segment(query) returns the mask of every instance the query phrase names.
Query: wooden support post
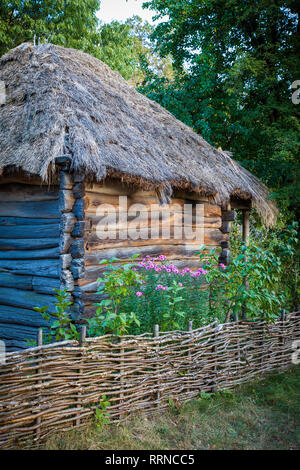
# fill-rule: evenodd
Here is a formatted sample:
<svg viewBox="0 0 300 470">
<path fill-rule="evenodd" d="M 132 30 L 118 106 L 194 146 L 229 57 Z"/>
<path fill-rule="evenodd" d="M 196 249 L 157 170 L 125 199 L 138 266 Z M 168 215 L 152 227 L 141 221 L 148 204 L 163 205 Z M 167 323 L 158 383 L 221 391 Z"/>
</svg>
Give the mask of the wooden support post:
<svg viewBox="0 0 300 470">
<path fill-rule="evenodd" d="M 160 383 L 159 379 L 160 369 L 159 364 L 157 363 L 156 367 L 157 385 L 157 406 L 159 409 L 160 405 Z M 155 325 L 154 326 L 154 338 L 158 338 L 159 336 L 159 325 L 157 324 Z M 158 362 L 159 355 L 159 346 L 157 345 L 155 349 L 156 351 L 156 358 Z"/>
<path fill-rule="evenodd" d="M 87 326 L 83 325 L 80 330 L 79 346 L 82 347 L 84 347 L 86 340 L 86 327 Z M 81 384 L 81 380 L 82 368 L 81 366 L 78 370 L 78 379 L 77 386 L 79 381 L 79 387 Z M 79 409 L 80 409 L 81 405 L 81 397 L 79 392 L 77 399 L 77 403 L 76 408 Z M 80 425 L 80 418 L 76 417 L 75 423 L 76 427 Z M 80 360 L 82 359 L 82 355 L 80 352 L 79 356 Z"/>
<path fill-rule="evenodd" d="M 213 383 L 212 392 L 215 393 L 217 392 L 217 378 L 218 372 L 216 364 L 217 356 L 217 347 L 214 345 L 213 344 L 212 351 L 212 356 L 215 363 L 213 367 Z M 214 341 L 216 341 L 217 337 L 217 335 L 218 334 L 214 333 L 212 339 Z M 219 324 L 219 320 L 215 318 L 214 321 L 217 327 Z"/>
<path fill-rule="evenodd" d="M 284 333 L 285 327 L 285 323 L 286 313 L 285 309 L 282 309 L 280 319 L 281 320 L 280 325 L 281 332 L 280 336 L 280 340 L 281 358 L 282 362 L 284 362 L 284 351 L 285 337 Z"/>
<path fill-rule="evenodd" d="M 249 210 L 243 210 L 243 219 L 242 234 L 242 238 L 245 245 L 248 246 L 249 242 L 250 227 L 249 216 Z M 244 303 L 242 307 L 242 319 L 246 321 L 246 303 Z M 243 281 L 243 283 L 245 287 L 245 289 L 249 289 L 249 285 L 247 277 L 245 277 Z M 247 259 L 245 255 L 244 260 L 246 263 Z"/>
<path fill-rule="evenodd" d="M 122 348 L 122 337 L 119 337 L 120 345 L 121 345 L 120 350 L 120 408 L 121 408 L 124 402 L 124 357 L 124 348 Z M 121 411 L 120 414 L 120 418 L 125 417 L 126 413 Z"/>
<path fill-rule="evenodd" d="M 189 345 L 188 350 L 188 359 L 189 365 L 191 368 L 192 363 L 191 352 L 191 345 Z M 189 321 L 188 322 L 188 332 L 191 333 L 192 333 L 193 329 L 193 321 L 191 320 Z M 187 387 L 188 392 L 191 392 L 191 386 L 190 375 L 191 371 L 189 368 L 188 374 L 189 372 L 188 383 L 188 389 Z"/>
<path fill-rule="evenodd" d="M 40 431 L 41 426 L 42 418 L 40 415 L 37 419 L 36 423 L 37 427 L 36 432 L 36 440 L 40 439 L 41 429 Z M 43 345 L 43 329 L 39 327 L 38 331 L 37 340 L 37 346 L 39 346 L 39 347 Z M 40 406 L 41 398 L 41 391 L 39 386 L 38 391 L 38 400 Z M 43 353 L 39 351 L 37 354 L 38 358 L 38 365 L 41 365 L 39 364 L 42 354 Z M 38 377 L 41 373 L 43 368 L 38 367 L 37 371 Z M 37 384 L 40 385 L 42 382 L 39 378 Z M 40 413 L 40 407 L 38 407 Z"/>
<path fill-rule="evenodd" d="M 84 345 L 86 341 L 86 327 L 84 324 L 81 328 L 80 333 L 80 339 L 79 343 L 81 347 L 84 346 Z"/>
</svg>

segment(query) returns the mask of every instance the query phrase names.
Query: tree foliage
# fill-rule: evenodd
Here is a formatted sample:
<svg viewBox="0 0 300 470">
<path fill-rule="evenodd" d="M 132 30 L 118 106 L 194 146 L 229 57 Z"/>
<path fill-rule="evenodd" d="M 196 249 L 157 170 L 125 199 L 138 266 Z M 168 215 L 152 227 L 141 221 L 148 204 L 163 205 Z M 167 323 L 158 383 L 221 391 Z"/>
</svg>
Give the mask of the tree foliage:
<svg viewBox="0 0 300 470">
<path fill-rule="evenodd" d="M 26 41 L 33 41 L 34 36 L 42 42 L 49 42 L 67 47 L 71 47 L 83 50 L 87 52 L 93 53 L 98 44 L 98 31 L 97 33 L 98 19 L 96 14 L 100 7 L 100 0 L 16 0 L 12 1 L 6 0 L 1 0 L 0 5 L 0 56 L 9 50 Z"/>
<path fill-rule="evenodd" d="M 300 146 L 299 129 L 300 106 L 294 105 L 291 100 L 291 83 L 299 77 L 299 3 L 293 0 L 151 0 L 143 5 L 157 11 L 157 19 L 167 17 L 167 21 L 160 21 L 152 36 L 161 55 L 172 55 L 176 72 L 175 80 L 170 81 L 158 76 L 143 63 L 148 78 L 140 88 L 142 92 L 161 103 L 180 119 L 187 123 L 214 145 L 233 152 L 236 159 L 266 182 L 274 191 L 274 195 L 280 203 L 282 208 L 299 215 L 300 205 L 299 176 L 300 172 L 299 157 Z"/>
</svg>

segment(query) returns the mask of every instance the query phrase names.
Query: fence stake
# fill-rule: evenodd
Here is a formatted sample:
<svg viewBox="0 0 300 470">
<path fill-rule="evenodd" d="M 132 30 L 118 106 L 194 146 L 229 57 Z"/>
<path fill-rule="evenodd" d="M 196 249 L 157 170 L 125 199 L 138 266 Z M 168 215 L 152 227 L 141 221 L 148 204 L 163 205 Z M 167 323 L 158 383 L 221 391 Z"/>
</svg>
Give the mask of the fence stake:
<svg viewBox="0 0 300 470">
<path fill-rule="evenodd" d="M 80 331 L 79 345 L 81 348 L 84 347 L 86 340 L 86 326 L 82 324 Z M 79 385 L 80 388 L 81 383 L 82 366 L 78 369 L 78 373 L 77 386 Z M 80 409 L 81 405 L 80 393 L 81 393 L 80 389 L 79 387 L 76 409 Z M 75 423 L 76 427 L 80 425 L 80 418 L 76 417 Z M 82 358 L 82 354 L 80 351 L 79 357 L 81 363 Z M 80 411 L 76 412 L 80 414 Z"/>
<path fill-rule="evenodd" d="M 156 353 L 157 364 L 156 366 L 157 384 L 157 406 L 159 409 L 160 405 L 160 385 L 159 376 L 160 368 L 158 363 L 159 355 L 159 346 L 157 345 L 155 349 Z M 157 324 L 155 325 L 154 326 L 154 338 L 158 338 L 159 336 L 159 325 Z"/>
<path fill-rule="evenodd" d="M 124 370 L 124 348 L 121 347 L 120 350 L 120 403 L 120 408 L 121 408 L 124 402 L 124 376 L 123 378 Z M 126 413 L 121 411 L 120 414 L 120 418 L 125 417 Z M 120 344 L 122 347 L 122 337 L 119 337 Z"/>
<path fill-rule="evenodd" d="M 188 358 L 189 366 L 190 368 L 192 364 L 191 353 L 191 344 L 189 344 L 188 351 Z M 190 379 L 191 369 L 189 369 L 188 382 L 188 393 L 192 392 L 191 391 L 191 383 Z M 188 332 L 192 333 L 193 329 L 193 321 L 191 320 L 189 321 L 188 322 Z"/>
<path fill-rule="evenodd" d="M 284 361 L 284 349 L 285 339 L 284 335 L 285 323 L 285 319 L 286 313 L 285 309 L 282 309 L 281 314 L 280 330 L 281 330 L 280 338 L 280 342 L 281 356 L 283 363 Z"/>
<path fill-rule="evenodd" d="M 37 427 L 36 432 L 36 438 L 39 439 L 40 437 L 41 432 L 40 428 L 41 428 L 42 417 L 40 415 L 37 419 L 36 423 Z M 38 331 L 37 340 L 37 346 L 42 346 L 43 344 L 43 329 L 39 327 Z M 38 350 L 37 354 L 38 364 L 40 366 L 39 362 L 41 362 L 39 360 L 42 356 L 42 352 Z M 41 391 L 40 387 L 38 387 L 38 400 L 40 406 L 41 398 Z M 39 377 L 42 372 L 42 368 L 38 367 L 37 372 L 37 373 Z M 43 381 L 39 379 L 37 383 L 40 385 Z"/>
<path fill-rule="evenodd" d="M 81 328 L 80 333 L 80 337 L 79 344 L 80 346 L 84 346 L 84 344 L 86 341 L 86 327 L 84 324 Z"/>
</svg>

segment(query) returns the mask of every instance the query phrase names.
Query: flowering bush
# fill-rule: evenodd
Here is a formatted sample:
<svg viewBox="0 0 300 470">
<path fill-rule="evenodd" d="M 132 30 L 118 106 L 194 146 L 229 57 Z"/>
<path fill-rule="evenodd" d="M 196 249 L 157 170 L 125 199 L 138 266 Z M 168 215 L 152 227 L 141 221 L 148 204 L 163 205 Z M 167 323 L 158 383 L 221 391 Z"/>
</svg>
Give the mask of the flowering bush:
<svg viewBox="0 0 300 470">
<path fill-rule="evenodd" d="M 214 319 L 213 315 L 221 320 L 220 312 L 212 311 L 209 310 L 209 299 L 210 295 L 209 291 L 208 272 L 207 265 L 200 267 L 195 271 L 188 267 L 180 268 L 169 262 L 165 255 L 161 255 L 156 258 L 148 256 L 138 263 L 135 269 L 140 273 L 143 279 L 142 287 L 139 292 L 134 295 L 134 290 L 122 303 L 122 309 L 126 311 L 135 311 L 137 317 L 140 323 L 140 329 L 133 327 L 132 332 L 139 332 L 152 331 L 155 324 L 159 324 L 161 332 L 174 329 L 186 329 L 188 320 L 193 320 L 194 327 L 202 326 Z M 216 263 L 216 270 L 224 269 Z"/>
</svg>

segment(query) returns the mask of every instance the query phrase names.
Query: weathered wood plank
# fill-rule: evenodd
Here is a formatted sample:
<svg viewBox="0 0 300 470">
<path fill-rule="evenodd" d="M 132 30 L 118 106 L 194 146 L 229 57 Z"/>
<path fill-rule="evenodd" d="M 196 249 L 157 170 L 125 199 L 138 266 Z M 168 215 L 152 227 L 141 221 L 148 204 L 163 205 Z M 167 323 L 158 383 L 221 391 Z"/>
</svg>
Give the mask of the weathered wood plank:
<svg viewBox="0 0 300 470">
<path fill-rule="evenodd" d="M 17 288 L 25 290 L 32 290 L 32 277 L 30 276 L 20 276 L 9 273 L 6 273 L 0 272 L 0 286 L 2 287 L 6 287 Z"/>
<path fill-rule="evenodd" d="M 192 258 L 199 259 L 199 256 L 194 253 L 200 249 L 200 245 L 187 245 L 148 245 L 138 247 L 114 248 L 96 251 L 85 251 L 85 266 L 97 266 L 102 259 L 108 259 L 115 257 L 125 261 L 135 254 L 139 254 L 141 258 L 148 255 L 155 257 L 163 254 L 167 256 L 169 260 L 179 259 L 188 260 Z"/>
<path fill-rule="evenodd" d="M 50 306 L 51 308 L 55 308 L 54 304 L 56 300 L 53 296 L 40 294 L 32 291 L 23 291 L 18 289 L 10 288 L 4 288 L 0 287 L 0 304 L 23 308 L 28 309 L 32 309 L 36 307 Z"/>
<path fill-rule="evenodd" d="M 59 213 L 58 200 L 49 200 L 51 201 L 33 202 L 0 202 L 0 217 L 12 217 L 39 218 L 48 218 L 52 219 L 54 218 L 58 218 Z"/>
<path fill-rule="evenodd" d="M 137 195 L 131 195 L 127 197 L 127 205 L 121 206 L 119 204 L 119 196 L 109 196 L 87 192 L 85 198 L 86 211 L 92 214 L 96 214 L 97 208 L 102 204 L 110 204 L 117 213 L 126 211 L 134 204 L 142 204 L 141 212 L 150 212 L 151 208 L 162 212 L 170 210 L 175 210 L 177 205 L 183 212 L 184 204 L 190 204 L 194 206 L 198 201 L 178 198 L 178 199 L 173 198 L 171 205 L 160 206 L 157 197 Z M 221 217 L 221 207 L 218 205 L 205 202 L 206 203 L 199 202 L 204 205 L 204 217 Z"/>
<path fill-rule="evenodd" d="M 35 327 L 20 325 L 12 324 L 0 323 L 0 338 L 6 340 L 21 341 L 25 341 L 27 347 L 29 347 L 29 343 L 26 343 L 26 339 L 30 339 L 35 340 L 37 336 L 37 328 Z"/>
<path fill-rule="evenodd" d="M 25 309 L 13 307 L 12 306 L 0 305 L 0 323 L 6 323 L 38 327 L 46 327 L 48 324 L 46 320 L 44 320 L 41 314 L 32 310 Z"/>
<path fill-rule="evenodd" d="M 33 277 L 32 280 L 32 286 L 34 291 L 41 294 L 55 294 L 54 289 L 60 289 L 61 283 L 59 279 L 46 278 L 40 277 Z"/>
<path fill-rule="evenodd" d="M 59 193 L 59 208 L 61 212 L 70 212 L 72 209 L 75 201 L 73 193 L 71 190 L 60 190 Z"/>
<path fill-rule="evenodd" d="M 26 185 L 18 183 L 8 183 L 0 186 L 0 200 L 3 200 L 7 202 L 30 201 L 41 201 L 58 200 L 58 188 L 54 188 L 42 187 L 35 185 Z"/>
<path fill-rule="evenodd" d="M 57 224 L 61 221 L 60 220 L 59 218 L 47 219 L 32 218 L 18 217 L 0 217 L 0 226 L 3 225 L 13 226 L 16 225 L 40 225 L 53 224 Z"/>
<path fill-rule="evenodd" d="M 51 238 L 59 238 L 60 228 L 59 224 L 51 224 L 49 225 L 39 225 L 31 226 L 27 225 L 21 226 L 22 225 L 16 226 L 5 226 L 1 227 L 0 234 L 0 238 L 13 239 L 26 239 L 26 238 L 30 239 Z"/>
<path fill-rule="evenodd" d="M 40 250 L 44 249 L 55 248 L 59 246 L 60 240 L 59 238 L 51 238 L 31 239 L 27 238 L 27 239 L 0 239 L 0 250 L 4 251 L 5 250 Z"/>
<path fill-rule="evenodd" d="M 14 274 L 31 275 L 44 277 L 59 278 L 60 276 L 60 264 L 59 260 L 55 259 L 51 260 L 43 260 L 43 263 L 39 260 L 0 260 L 0 271 L 5 272 L 9 272 Z"/>
<path fill-rule="evenodd" d="M 54 259 L 59 258 L 60 254 L 60 251 L 58 247 L 53 248 L 37 250 L 19 251 L 0 251 L 0 259 L 10 259 L 15 260 L 19 259 L 21 260 L 32 259 L 30 260 L 37 259 L 43 260 L 46 259 Z"/>
<path fill-rule="evenodd" d="M 121 249 L 133 246 L 139 247 L 151 244 L 152 245 L 186 245 L 184 244 L 193 245 L 202 245 L 202 240 L 177 239 L 169 238 L 171 239 L 151 239 L 150 237 L 147 239 L 130 240 L 132 239 L 124 240 L 109 239 L 103 240 L 99 239 L 96 232 L 92 232 L 88 237 L 86 241 L 87 249 L 88 251 L 92 251 L 111 248 L 119 248 Z M 216 246 L 220 245 L 221 241 L 226 240 L 227 235 L 222 233 L 219 229 L 206 229 L 204 232 L 204 244 L 210 246 Z"/>
</svg>

